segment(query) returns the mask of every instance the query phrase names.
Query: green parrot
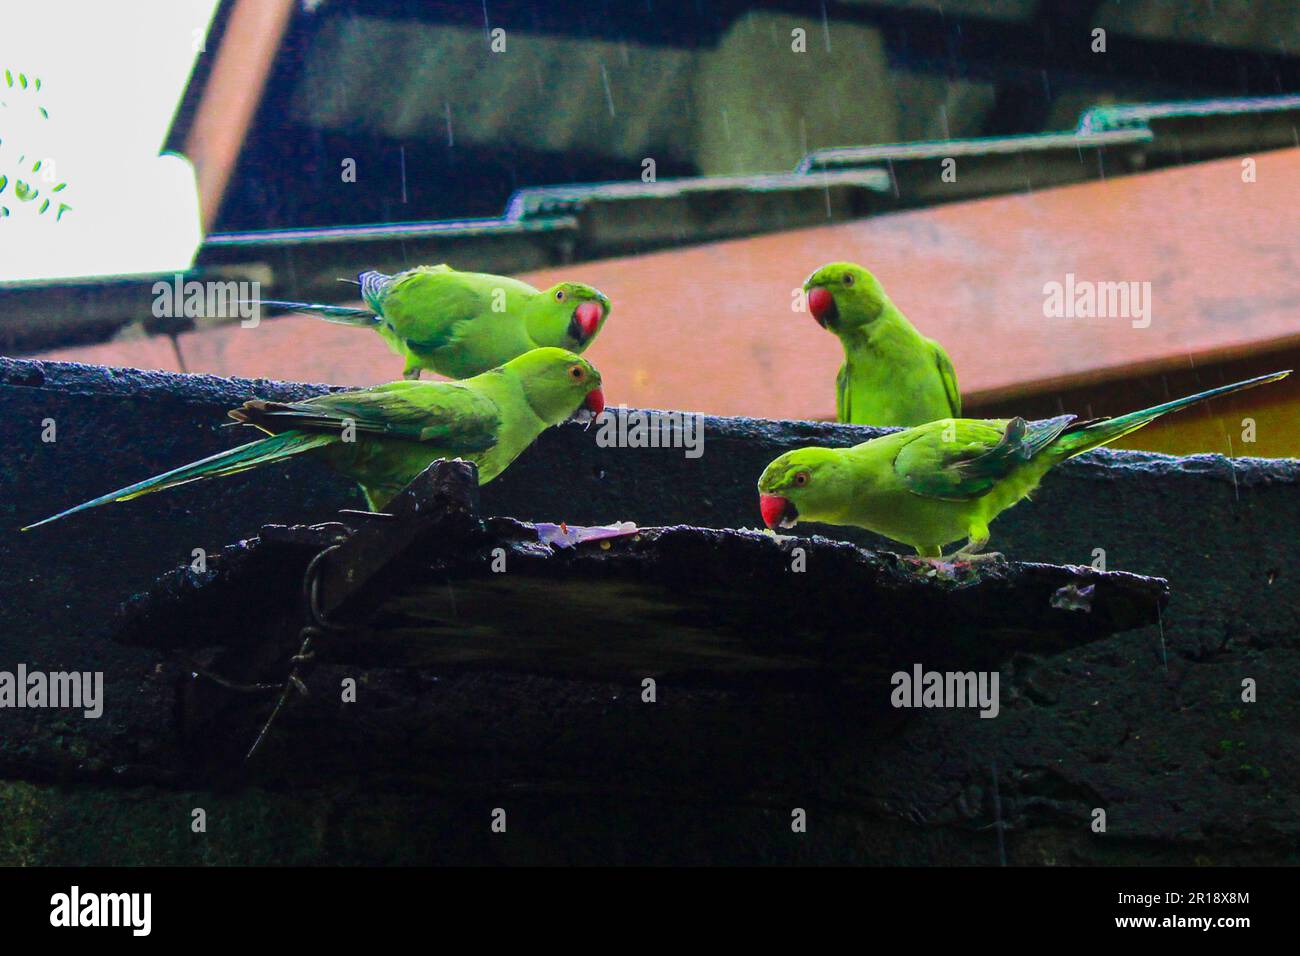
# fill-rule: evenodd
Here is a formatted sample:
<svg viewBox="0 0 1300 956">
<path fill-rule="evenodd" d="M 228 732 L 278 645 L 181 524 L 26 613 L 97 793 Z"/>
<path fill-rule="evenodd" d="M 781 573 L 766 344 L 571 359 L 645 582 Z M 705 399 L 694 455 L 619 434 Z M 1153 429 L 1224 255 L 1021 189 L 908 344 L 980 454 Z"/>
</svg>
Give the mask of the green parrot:
<svg viewBox="0 0 1300 956">
<path fill-rule="evenodd" d="M 938 343 L 921 335 L 887 296 L 878 280 L 867 270 L 853 263 L 835 262 L 817 269 L 804 284 L 809 309 L 819 324 L 839 337 L 846 357 L 836 378 L 838 422 L 882 426 L 912 426 L 962 414 L 956 374 L 948 355 Z"/>
<path fill-rule="evenodd" d="M 597 335 L 611 310 L 609 300 L 599 291 L 582 283 L 562 282 L 542 292 L 519 280 L 497 275 L 457 271 L 445 264 L 417 267 L 392 275 L 369 270 L 358 277 L 366 309 L 262 299 L 261 305 L 319 314 L 330 322 L 375 329 L 394 352 L 405 359 L 404 378 L 417 379 L 424 368 L 458 380 L 482 373 L 537 347 L 557 347 L 581 354 Z"/>
<path fill-rule="evenodd" d="M 354 391 L 331 393 L 291 404 L 252 399 L 228 414 L 238 422 L 265 431 L 269 436 L 114 491 L 30 525 L 25 531 L 92 507 L 131 499 L 193 481 L 230 475 L 308 452 L 359 483 L 371 508 L 377 511 L 435 459 L 463 458 L 477 464 L 480 484 L 494 479 L 547 428 L 580 413 L 599 414 L 605 407 L 599 372 L 586 360 L 559 348 L 534 349 L 492 370 L 459 382 L 399 381 Z"/>
<path fill-rule="evenodd" d="M 810 447 L 787 452 L 770 463 L 759 478 L 760 512 L 769 529 L 792 527 L 799 519 L 864 528 L 915 548 L 924 559 L 995 557 L 978 554 L 989 538 L 989 522 L 1032 492 L 1046 472 L 1058 463 L 1133 432 L 1165 414 L 1209 399 L 1285 378 L 1287 370 L 1216 388 L 1115 418 L 1080 421 L 1070 414 L 1040 421 L 944 419 L 882 436 L 849 448 Z M 965 537 L 968 543 L 950 555 L 942 555 L 942 547 Z"/>
</svg>

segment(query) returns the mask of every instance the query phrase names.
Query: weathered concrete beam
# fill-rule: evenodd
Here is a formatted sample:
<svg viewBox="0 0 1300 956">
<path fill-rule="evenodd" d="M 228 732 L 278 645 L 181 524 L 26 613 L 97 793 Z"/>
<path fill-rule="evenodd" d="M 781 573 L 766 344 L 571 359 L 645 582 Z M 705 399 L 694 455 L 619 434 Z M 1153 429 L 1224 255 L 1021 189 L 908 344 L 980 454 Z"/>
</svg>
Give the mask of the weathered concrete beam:
<svg viewBox="0 0 1300 956">
<path fill-rule="evenodd" d="M 724 687 L 760 680 L 807 682 L 891 675 L 921 656 L 936 670 L 994 667 L 1020 653 L 1050 654 L 1157 621 L 1169 591 L 1162 580 L 1087 568 L 1002 562 L 937 569 L 825 539 L 693 527 L 649 528 L 556 548 L 544 542 L 536 526 L 507 519 L 479 520 L 475 469 L 467 462 L 436 462 L 391 503 L 382 518 L 344 512 L 327 524 L 263 529 L 262 536 L 227 547 L 198 574 L 189 565 L 173 570 L 133 603 L 114 638 L 163 652 L 208 646 L 259 651 L 282 637 L 266 625 L 301 614 L 304 589 L 314 590 L 320 614 L 341 627 L 315 646 L 323 661 L 369 667 L 426 667 L 448 672 L 486 670 L 635 683 L 646 677 Z"/>
<path fill-rule="evenodd" d="M 223 834 L 222 860 L 257 860 L 276 840 L 294 844 L 296 861 L 467 860 L 484 851 L 446 836 L 504 801 L 533 837 L 526 860 L 572 860 L 579 826 L 582 860 L 777 860 L 941 863 L 996 862 L 995 807 L 1000 806 L 1010 862 L 1294 862 L 1300 810 L 1300 577 L 1300 463 L 1095 452 L 1053 471 L 1034 498 L 998 519 L 992 545 L 1018 561 L 1087 565 L 1104 554 L 1107 567 L 1168 579 L 1173 595 L 1158 624 L 1047 655 L 1021 653 L 1002 665 L 1002 709 L 995 720 L 962 710 L 895 711 L 875 693 L 812 694 L 773 689 L 707 690 L 661 681 L 653 706 L 622 683 L 323 663 L 307 679 L 313 695 L 289 710 L 245 779 L 233 770 L 265 710 L 231 703 L 231 723 L 211 723 L 209 703 L 234 696 L 158 660 L 158 652 L 103 639 L 121 601 L 204 548 L 209 556 L 267 524 L 324 522 L 361 499 L 348 483 L 307 461 L 171 491 L 21 534 L 16 528 L 115 486 L 228 447 L 239 439 L 221 426 L 225 411 L 252 395 L 299 399 L 323 387 L 0 360 L 0 544 L 1 666 L 98 671 L 104 675 L 105 715 L 96 721 L 65 710 L 0 709 L 0 815 L 22 842 L 0 845 L 0 855 L 39 863 L 91 846 L 101 862 L 204 861 L 212 844 L 176 845 L 170 812 L 206 800 L 233 821 L 258 817 L 259 827 Z M 577 425 L 552 430 L 482 494 L 482 513 L 553 522 L 749 528 L 758 524 L 754 481 L 769 459 L 796 445 L 861 441 L 872 430 L 831 424 L 707 419 L 703 456 L 688 459 L 680 449 L 603 448 Z M 798 845 L 789 841 L 789 807 L 806 807 L 823 828 Z M 342 679 L 358 681 L 358 703 L 340 704 Z M 1095 808 L 1107 810 L 1107 834 L 1089 828 Z M 104 822 L 135 837 L 104 843 Z M 809 528 L 879 548 L 869 536 Z M 556 610 L 563 627 L 581 629 L 582 619 Z M 302 828 L 324 836 L 299 848 Z M 68 799 L 70 781 L 93 800 Z M 1243 681 L 1254 682 L 1254 702 L 1243 701 Z"/>
</svg>

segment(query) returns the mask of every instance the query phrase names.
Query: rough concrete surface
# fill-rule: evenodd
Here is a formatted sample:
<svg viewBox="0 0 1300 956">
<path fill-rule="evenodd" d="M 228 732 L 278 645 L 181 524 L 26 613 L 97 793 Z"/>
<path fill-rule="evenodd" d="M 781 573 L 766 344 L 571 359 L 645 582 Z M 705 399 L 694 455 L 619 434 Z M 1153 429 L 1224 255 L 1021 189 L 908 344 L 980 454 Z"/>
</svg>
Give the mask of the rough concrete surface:
<svg viewBox="0 0 1300 956">
<path fill-rule="evenodd" d="M 148 648 L 122 646 L 105 638 L 120 604 L 204 548 L 212 553 L 271 524 L 320 522 L 361 501 L 345 481 L 306 461 L 102 508 L 23 535 L 18 527 L 111 488 L 237 443 L 223 413 L 252 395 L 283 400 L 321 387 L 0 360 L 0 624 L 0 669 L 103 670 L 107 703 L 99 720 L 59 710 L 0 709 L 0 863 L 701 862 L 999 863 L 999 829 L 1010 864 L 1300 862 L 1300 576 L 1300 466 L 1296 462 L 1095 452 L 1059 468 L 1034 496 L 995 523 L 992 545 L 1016 560 L 1088 565 L 1102 548 L 1108 568 L 1169 579 L 1172 595 L 1161 622 L 1046 657 L 1022 652 L 1001 665 L 1002 712 L 990 721 L 969 710 L 901 711 L 859 693 L 659 687 L 656 704 L 643 703 L 637 685 L 538 676 L 321 666 L 310 675 L 311 698 L 288 710 L 267 750 L 245 767 L 192 739 L 176 702 L 192 679 Z M 688 460 L 680 450 L 597 448 L 594 431 L 568 425 L 545 435 L 507 474 L 482 490 L 482 511 L 526 520 L 754 528 L 758 523 L 755 478 L 779 452 L 808 443 L 850 444 L 873 430 L 818 423 L 708 418 L 703 457 Z M 809 526 L 807 530 L 880 548 L 871 536 Z M 343 676 L 359 680 L 358 703 L 341 704 L 338 689 Z M 554 607 L 555 627 L 582 630 L 582 620 Z M 493 808 L 507 811 L 507 834 L 490 832 Z M 193 808 L 207 810 L 207 833 L 190 831 Z M 807 833 L 791 832 L 793 809 L 807 811 Z M 1242 680 L 1255 681 L 1258 702 L 1242 701 Z M 58 440 L 41 442 L 43 420 L 54 420 Z M 1105 833 L 1092 830 L 1096 809 L 1105 809 Z"/>
</svg>

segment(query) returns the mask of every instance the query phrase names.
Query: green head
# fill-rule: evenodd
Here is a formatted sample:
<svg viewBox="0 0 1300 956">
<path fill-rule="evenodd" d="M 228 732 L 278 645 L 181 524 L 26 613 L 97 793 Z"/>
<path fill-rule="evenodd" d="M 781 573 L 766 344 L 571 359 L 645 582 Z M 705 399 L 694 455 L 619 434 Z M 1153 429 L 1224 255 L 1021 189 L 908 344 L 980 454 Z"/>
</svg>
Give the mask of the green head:
<svg viewBox="0 0 1300 956">
<path fill-rule="evenodd" d="M 542 292 L 528 304 L 524 321 L 530 338 L 538 344 L 565 348 L 580 354 L 600 331 L 610 312 L 609 299 L 595 288 L 577 282 L 562 282 Z"/>
<path fill-rule="evenodd" d="M 586 360 L 567 350 L 551 347 L 534 349 L 515 358 L 502 366 L 502 370 L 517 375 L 528 404 L 539 418 L 553 425 L 559 424 L 577 413 L 597 415 L 605 408 L 600 373 Z"/>
<path fill-rule="evenodd" d="M 810 311 L 821 326 L 837 334 L 864 327 L 879 318 L 890 302 L 878 280 L 867 270 L 853 263 L 838 262 L 825 265 L 814 272 L 804 284 Z"/>
<path fill-rule="evenodd" d="M 759 478 L 760 510 L 765 524 L 772 529 L 793 527 L 799 519 L 837 524 L 846 505 L 845 494 L 851 484 L 843 449 L 809 447 L 785 453 L 770 463 Z"/>
</svg>

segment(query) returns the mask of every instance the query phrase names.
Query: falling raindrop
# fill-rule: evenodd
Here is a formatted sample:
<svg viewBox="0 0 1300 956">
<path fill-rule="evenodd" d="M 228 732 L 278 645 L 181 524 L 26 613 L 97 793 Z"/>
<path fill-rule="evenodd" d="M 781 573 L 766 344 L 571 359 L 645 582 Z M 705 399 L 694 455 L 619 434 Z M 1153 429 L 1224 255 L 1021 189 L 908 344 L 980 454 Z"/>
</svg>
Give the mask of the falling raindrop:
<svg viewBox="0 0 1300 956">
<path fill-rule="evenodd" d="M 1167 676 L 1168 673 L 1167 656 L 1167 652 L 1164 628 L 1162 614 L 1159 602 L 1157 602 L 1156 607 L 1160 639 L 1161 655 L 1162 665 Z"/>
<path fill-rule="evenodd" d="M 608 109 L 611 117 L 616 117 L 616 112 L 612 96 L 612 93 L 606 68 L 603 61 L 600 66 L 601 76 Z"/>
<path fill-rule="evenodd" d="M 399 146 L 400 167 L 401 181 L 401 200 L 404 204 L 408 202 L 405 154 L 404 146 Z"/>
</svg>

